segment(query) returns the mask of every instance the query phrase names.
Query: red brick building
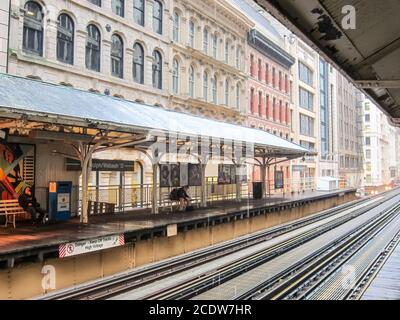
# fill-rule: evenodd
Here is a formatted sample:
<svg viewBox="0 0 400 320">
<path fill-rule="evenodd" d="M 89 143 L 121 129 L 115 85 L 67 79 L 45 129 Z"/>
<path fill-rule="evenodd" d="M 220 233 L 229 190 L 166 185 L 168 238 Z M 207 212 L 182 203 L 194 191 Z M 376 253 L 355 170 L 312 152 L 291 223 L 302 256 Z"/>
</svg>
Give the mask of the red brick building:
<svg viewBox="0 0 400 320">
<path fill-rule="evenodd" d="M 290 112 L 290 69 L 296 60 L 264 35 L 253 28 L 249 35 L 248 42 L 248 77 L 249 102 L 246 122 L 248 126 L 260 129 L 289 140 L 290 138 L 290 123 L 291 119 Z M 277 165 L 277 170 L 283 170 L 285 181 L 290 178 L 290 162 L 285 162 Z M 260 171 L 256 166 L 253 175 L 253 180 L 256 181 L 260 180 Z M 267 174 L 271 184 L 273 187 L 274 168 L 270 168 L 270 172 Z"/>
</svg>

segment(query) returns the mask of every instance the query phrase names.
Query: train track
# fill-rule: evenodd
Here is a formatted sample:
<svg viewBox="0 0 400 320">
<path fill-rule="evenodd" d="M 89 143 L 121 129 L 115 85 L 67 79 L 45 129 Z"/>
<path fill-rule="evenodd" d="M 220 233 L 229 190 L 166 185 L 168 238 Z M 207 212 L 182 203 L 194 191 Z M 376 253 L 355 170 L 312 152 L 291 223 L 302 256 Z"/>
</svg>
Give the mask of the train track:
<svg viewBox="0 0 400 320">
<path fill-rule="evenodd" d="M 350 219 L 371 209 L 396 196 L 397 193 L 389 192 L 382 197 L 375 197 L 371 200 L 367 199 L 352 202 L 323 212 L 318 214 L 260 232 L 250 236 L 244 237 L 205 249 L 199 250 L 190 254 L 175 258 L 166 260 L 144 268 L 125 274 L 109 277 L 105 279 L 70 289 L 64 290 L 46 295 L 37 299 L 58 299 L 62 300 L 73 299 L 106 299 L 168 277 L 202 264 L 228 255 L 232 253 L 255 245 L 262 242 L 328 218 L 336 215 L 347 210 L 358 209 L 351 213 L 346 215 L 346 219 Z M 274 247 L 274 250 L 270 250 L 270 256 L 280 254 L 282 250 L 293 248 L 302 241 L 306 241 L 304 237 L 297 237 L 288 242 L 284 246 Z M 321 228 L 318 232 L 323 232 Z M 149 296 L 144 298 L 153 298 Z M 251 268 L 251 264 L 247 267 Z"/>
<path fill-rule="evenodd" d="M 270 261 L 276 257 L 292 250 L 347 222 L 366 212 L 362 210 L 356 210 L 355 212 L 336 219 L 319 227 L 289 239 L 271 247 L 261 251 L 256 254 L 252 254 L 245 258 L 241 258 L 217 269 L 213 272 L 199 276 L 197 275 L 190 279 L 179 285 L 175 285 L 169 288 L 163 288 L 159 291 L 142 297 L 145 299 L 188 299 L 219 285 L 238 276 Z M 355 232 L 365 228 L 364 225 L 356 228 L 325 246 L 311 255 L 300 261 L 285 272 L 291 275 L 304 266 L 311 263 L 325 252 L 339 245 L 349 237 L 353 237 Z M 286 274 L 282 273 L 255 287 L 244 295 L 237 295 L 234 299 L 247 299 L 252 298 L 255 293 L 259 293 L 262 288 L 269 287 L 277 283 L 281 282 Z M 374 222 L 378 218 L 374 217 L 368 221 L 368 225 Z"/>
<path fill-rule="evenodd" d="M 378 216 L 372 219 L 365 225 L 343 236 L 338 243 L 333 243 L 303 260 L 299 262 L 297 266 L 288 268 L 279 275 L 279 282 L 275 279 L 271 279 L 250 291 L 239 298 L 243 299 L 319 299 L 344 299 L 352 290 L 356 268 L 357 267 L 363 270 L 366 268 L 367 257 L 365 253 L 368 253 L 370 242 L 386 228 L 392 223 L 394 219 L 399 218 L 400 214 L 400 205 L 396 205 Z M 363 249 L 366 251 L 360 254 L 362 262 L 356 263 L 352 258 Z M 351 280 L 348 284 L 345 280 Z M 342 267 L 348 267 L 347 270 Z"/>
</svg>

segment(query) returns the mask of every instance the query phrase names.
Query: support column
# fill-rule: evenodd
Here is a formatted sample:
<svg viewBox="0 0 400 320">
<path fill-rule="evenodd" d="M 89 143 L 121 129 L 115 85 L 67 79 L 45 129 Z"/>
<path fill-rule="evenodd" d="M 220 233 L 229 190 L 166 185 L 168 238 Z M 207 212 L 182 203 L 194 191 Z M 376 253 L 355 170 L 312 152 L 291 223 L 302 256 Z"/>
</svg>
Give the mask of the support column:
<svg viewBox="0 0 400 320">
<path fill-rule="evenodd" d="M 236 165 L 236 200 L 237 202 L 241 202 L 241 185 L 240 176 L 238 174 L 239 171 L 241 166 L 240 165 Z"/>
<path fill-rule="evenodd" d="M 261 166 L 260 165 L 260 170 L 262 186 L 262 198 L 265 198 L 266 190 L 266 168 L 265 159 L 263 159 L 263 162 Z"/>
<path fill-rule="evenodd" d="M 91 169 L 91 164 L 92 152 L 88 151 L 83 160 L 81 163 L 82 167 L 82 208 L 81 217 L 80 221 L 83 223 L 89 223 L 88 218 L 89 214 L 88 209 L 88 188 L 89 180 Z"/>
<path fill-rule="evenodd" d="M 159 212 L 158 201 L 158 189 L 157 185 L 158 179 L 158 163 L 156 163 L 152 165 L 153 172 L 152 175 L 152 182 L 153 186 L 152 193 L 152 213 L 156 214 Z"/>
<path fill-rule="evenodd" d="M 206 170 L 206 164 L 201 164 L 201 206 L 205 208 L 206 206 L 207 208 L 207 190 L 205 168 Z"/>
</svg>

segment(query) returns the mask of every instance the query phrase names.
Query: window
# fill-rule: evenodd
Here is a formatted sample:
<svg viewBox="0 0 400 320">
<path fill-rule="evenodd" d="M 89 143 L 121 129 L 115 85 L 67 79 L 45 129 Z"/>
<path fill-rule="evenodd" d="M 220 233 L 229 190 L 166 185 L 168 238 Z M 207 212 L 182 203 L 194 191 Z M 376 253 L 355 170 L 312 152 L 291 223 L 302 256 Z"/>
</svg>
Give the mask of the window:
<svg viewBox="0 0 400 320">
<path fill-rule="evenodd" d="M 194 48 L 195 44 L 195 26 L 193 21 L 190 21 L 189 24 L 189 43 L 190 47 Z"/>
<path fill-rule="evenodd" d="M 269 78 L 268 75 L 269 69 L 269 65 L 267 64 L 265 64 L 265 83 L 268 83 Z"/>
<path fill-rule="evenodd" d="M 276 81 L 275 68 L 272 68 L 272 85 L 275 89 L 276 83 Z"/>
<path fill-rule="evenodd" d="M 159 34 L 162 34 L 162 20 L 163 20 L 162 16 L 163 8 L 161 2 L 157 0 L 154 0 L 153 7 L 153 31 Z"/>
<path fill-rule="evenodd" d="M 239 82 L 236 86 L 236 108 L 239 109 L 240 107 L 240 87 Z"/>
<path fill-rule="evenodd" d="M 365 110 L 368 111 L 370 110 L 370 103 L 369 102 L 365 102 Z"/>
<path fill-rule="evenodd" d="M 25 4 L 24 24 L 23 29 L 23 51 L 40 56 L 42 56 L 43 46 L 43 15 L 41 6 L 35 2 L 30 1 Z"/>
<path fill-rule="evenodd" d="M 217 78 L 215 75 L 214 78 L 212 80 L 212 102 L 215 104 L 217 104 Z"/>
<path fill-rule="evenodd" d="M 300 134 L 313 137 L 314 135 L 314 119 L 305 115 L 301 114 L 300 115 Z"/>
<path fill-rule="evenodd" d="M 268 111 L 269 105 L 269 95 L 267 94 L 265 98 L 265 115 L 268 119 L 268 115 L 269 109 Z"/>
<path fill-rule="evenodd" d="M 138 25 L 144 26 L 144 0 L 133 0 L 133 16 L 135 23 L 140 24 Z"/>
<path fill-rule="evenodd" d="M 260 91 L 258 95 L 258 115 L 261 116 L 262 112 L 262 92 Z"/>
<path fill-rule="evenodd" d="M 241 58 L 240 47 L 237 47 L 236 50 L 236 68 L 240 69 L 240 60 Z"/>
<path fill-rule="evenodd" d="M 113 35 L 111 39 L 112 40 L 111 51 L 111 71 L 112 75 L 121 78 L 123 77 L 123 43 L 121 38 L 117 35 Z"/>
<path fill-rule="evenodd" d="M 279 90 L 282 90 L 282 73 L 283 72 L 279 71 L 278 82 L 278 86 Z"/>
<path fill-rule="evenodd" d="M 250 112 L 253 112 L 254 100 L 254 88 L 251 88 L 250 93 Z"/>
<path fill-rule="evenodd" d="M 173 15 L 173 40 L 176 42 L 180 41 L 179 40 L 179 29 L 180 19 L 179 14 L 175 11 Z"/>
<path fill-rule="evenodd" d="M 143 84 L 144 82 L 144 53 L 143 48 L 139 43 L 135 43 L 133 47 L 134 51 L 133 56 L 133 80 L 138 83 Z"/>
<path fill-rule="evenodd" d="M 300 145 L 305 148 L 311 151 L 315 151 L 315 144 L 307 141 L 301 140 L 300 141 Z"/>
<path fill-rule="evenodd" d="M 112 0 L 112 11 L 116 14 L 122 17 L 124 17 L 124 0 Z"/>
<path fill-rule="evenodd" d="M 371 138 L 370 137 L 366 137 L 365 140 L 365 144 L 368 146 L 372 145 L 371 144 Z"/>
<path fill-rule="evenodd" d="M 217 59 L 218 45 L 218 38 L 216 34 L 215 34 L 213 38 L 213 56 L 216 60 Z"/>
<path fill-rule="evenodd" d="M 251 53 L 250 58 L 250 72 L 251 76 L 254 76 L 254 57 Z"/>
<path fill-rule="evenodd" d="M 366 159 L 371 159 L 371 150 L 367 149 L 366 152 Z"/>
<path fill-rule="evenodd" d="M 261 59 L 258 59 L 258 80 L 261 80 L 262 74 Z"/>
<path fill-rule="evenodd" d="M 299 103 L 300 107 L 304 108 L 308 110 L 313 111 L 313 94 L 310 92 L 300 87 L 299 88 Z"/>
<path fill-rule="evenodd" d="M 175 58 L 173 61 L 173 75 L 172 73 L 173 81 L 173 92 L 174 94 L 178 94 L 179 90 L 178 91 L 179 85 L 179 64 L 177 60 Z"/>
<path fill-rule="evenodd" d="M 225 63 L 229 63 L 229 44 L 228 39 L 225 44 Z"/>
<path fill-rule="evenodd" d="M 93 4 L 97 5 L 97 6 L 101 7 L 101 0 L 87 0 Z"/>
<path fill-rule="evenodd" d="M 309 68 L 305 65 L 303 63 L 299 62 L 299 79 L 305 83 L 311 86 L 313 85 L 313 80 L 312 78 L 313 74 L 310 68 Z"/>
<path fill-rule="evenodd" d="M 70 64 L 73 64 L 73 52 L 74 40 L 73 42 L 74 34 L 74 25 L 72 19 L 66 14 L 62 14 L 58 17 L 57 38 L 57 59 L 62 62 Z"/>
<path fill-rule="evenodd" d="M 365 122 L 370 122 L 370 114 L 365 114 Z"/>
<path fill-rule="evenodd" d="M 209 42 L 208 37 L 208 29 L 206 28 L 204 28 L 203 35 L 203 52 L 206 54 L 208 54 L 208 40 Z"/>
<path fill-rule="evenodd" d="M 153 54 L 152 75 L 152 79 L 153 87 L 158 89 L 162 89 L 162 58 L 160 53 L 156 50 L 152 52 L 154 53 Z"/>
<path fill-rule="evenodd" d="M 194 98 L 194 83 L 195 75 L 193 66 L 190 66 L 189 71 L 189 94 L 191 98 Z"/>
<path fill-rule="evenodd" d="M 203 98 L 206 102 L 208 99 L 208 73 L 206 72 L 204 72 L 203 77 Z"/>
<path fill-rule="evenodd" d="M 229 81 L 230 80 L 226 79 L 225 84 L 225 105 L 228 106 L 229 106 Z"/>
<path fill-rule="evenodd" d="M 100 71 L 100 33 L 97 27 L 93 25 L 88 25 L 87 28 L 86 49 L 85 60 L 86 64 L 86 68 L 95 71 Z"/>
</svg>

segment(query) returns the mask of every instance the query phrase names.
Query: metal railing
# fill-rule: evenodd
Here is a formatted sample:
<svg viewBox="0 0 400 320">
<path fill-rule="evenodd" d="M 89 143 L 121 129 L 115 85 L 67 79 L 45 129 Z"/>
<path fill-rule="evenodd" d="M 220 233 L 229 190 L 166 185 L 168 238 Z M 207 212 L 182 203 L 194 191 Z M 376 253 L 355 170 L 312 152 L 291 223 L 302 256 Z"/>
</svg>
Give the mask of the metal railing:
<svg viewBox="0 0 400 320">
<path fill-rule="evenodd" d="M 89 186 L 88 191 L 88 196 L 90 201 L 109 203 L 115 204 L 115 211 L 118 212 L 143 208 L 151 208 L 153 187 L 152 184 L 133 184 L 129 185 L 111 185 Z M 266 183 L 266 192 L 265 196 L 283 195 L 293 193 L 297 193 L 316 190 L 316 182 L 313 177 L 298 179 L 285 179 L 283 188 L 275 189 L 274 181 L 269 179 Z M 216 177 L 208 177 L 206 187 L 206 195 L 207 203 L 210 204 L 220 201 L 236 199 L 236 184 L 218 184 Z M 80 210 L 81 206 L 82 188 L 74 185 L 71 197 L 71 209 L 72 215 L 76 215 Z M 159 191 L 158 198 L 158 205 L 162 207 L 170 205 L 169 195 L 174 187 L 161 187 L 157 186 Z M 253 183 L 251 181 L 241 183 L 241 191 L 240 195 L 242 199 L 248 199 L 253 198 Z M 48 199 L 48 189 L 43 187 L 36 188 L 36 196 L 43 208 L 47 209 Z M 201 186 L 192 186 L 189 190 L 189 194 L 192 198 L 194 203 L 201 203 Z M 347 185 L 346 181 L 342 181 L 341 186 L 344 189 Z"/>
</svg>

